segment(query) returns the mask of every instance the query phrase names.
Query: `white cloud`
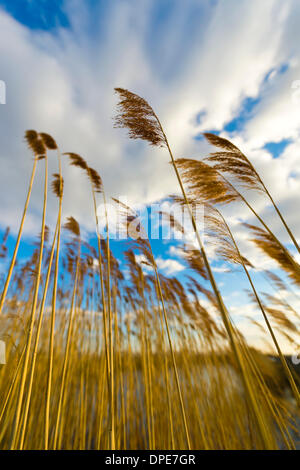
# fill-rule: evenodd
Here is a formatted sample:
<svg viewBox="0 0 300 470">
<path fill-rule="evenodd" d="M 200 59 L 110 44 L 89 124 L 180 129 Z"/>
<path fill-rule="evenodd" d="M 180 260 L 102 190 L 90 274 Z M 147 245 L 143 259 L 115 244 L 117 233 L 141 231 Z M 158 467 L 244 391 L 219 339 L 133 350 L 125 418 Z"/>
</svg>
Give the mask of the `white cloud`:
<svg viewBox="0 0 300 470">
<path fill-rule="evenodd" d="M 167 275 L 173 275 L 179 272 L 184 270 L 185 268 L 181 263 L 175 260 L 171 259 L 164 259 L 160 257 L 156 259 L 156 260 L 158 268 L 163 271 Z"/>
<path fill-rule="evenodd" d="M 212 267 L 213 272 L 220 273 L 224 273 L 229 272 L 229 267 L 224 265 L 222 266 L 218 266 Z"/>
<path fill-rule="evenodd" d="M 169 255 L 181 258 L 182 256 L 182 249 L 179 247 L 177 247 L 173 245 L 169 248 L 168 254 L 169 252 Z"/>
<path fill-rule="evenodd" d="M 181 263 L 175 260 L 171 259 L 165 259 L 161 257 L 157 257 L 155 260 L 157 265 L 158 270 L 163 272 L 166 275 L 173 275 L 178 273 L 184 270 L 186 268 Z M 152 267 L 147 264 L 143 263 L 147 261 L 143 254 L 139 254 L 134 256 L 136 260 L 141 265 L 144 271 L 152 271 Z"/>
<path fill-rule="evenodd" d="M 299 186 L 299 174 L 291 177 L 291 171 L 295 166 L 295 149 L 286 149 L 286 155 L 275 162 L 266 153 L 258 150 L 267 141 L 297 136 L 300 128 L 298 108 L 291 108 L 291 80 L 299 78 L 300 70 L 296 59 L 299 34 L 296 18 L 300 16 L 298 2 L 292 0 L 242 1 L 229 0 L 215 3 L 191 1 L 188 6 L 178 0 L 174 2 L 162 27 L 154 21 L 155 5 L 150 1 L 120 1 L 109 5 L 104 11 L 105 21 L 99 16 L 98 31 L 89 32 L 90 14 L 81 1 L 66 2 L 66 9 L 69 14 L 73 30 L 57 30 L 56 35 L 38 31 L 30 31 L 0 10 L 0 26 L 1 78 L 7 83 L 7 104 L 0 107 L 1 125 L 1 143 L 0 156 L 2 163 L 1 182 L 3 202 L 0 223 L 17 227 L 30 170 L 31 158 L 22 141 L 24 130 L 30 128 L 47 131 L 54 135 L 63 150 L 81 153 L 100 172 L 109 195 L 125 194 L 134 201 L 154 201 L 178 189 L 166 151 L 149 148 L 146 144 L 129 141 L 122 131 L 113 129 L 111 120 L 116 100 L 113 94 L 113 86 L 124 86 L 148 98 L 161 117 L 176 155 L 201 155 L 208 145 L 192 140 L 201 129 L 220 128 L 236 115 L 244 98 L 261 95 L 261 101 L 257 111 L 246 126 L 239 140 L 252 152 L 251 156 L 267 180 L 271 189 L 281 201 L 293 228 L 299 232 L 299 223 L 291 208 Z M 65 215 L 74 214 L 88 229 L 93 227 L 92 209 L 88 185 L 82 174 L 64 163 L 66 186 L 64 209 Z M 39 187 L 42 175 L 38 172 L 30 213 L 26 226 L 28 232 L 38 229 L 41 195 Z M 290 64 L 289 72 L 282 75 L 273 72 L 271 81 L 262 87 L 263 78 L 272 70 L 276 70 L 284 63 Z M 49 215 L 53 220 L 56 209 L 56 201 L 50 197 Z M 206 112 L 199 126 L 196 122 L 196 116 L 201 110 Z M 51 156 L 51 171 L 56 171 L 56 158 Z M 266 20 L 262 23 L 257 21 L 258 16 Z"/>
</svg>

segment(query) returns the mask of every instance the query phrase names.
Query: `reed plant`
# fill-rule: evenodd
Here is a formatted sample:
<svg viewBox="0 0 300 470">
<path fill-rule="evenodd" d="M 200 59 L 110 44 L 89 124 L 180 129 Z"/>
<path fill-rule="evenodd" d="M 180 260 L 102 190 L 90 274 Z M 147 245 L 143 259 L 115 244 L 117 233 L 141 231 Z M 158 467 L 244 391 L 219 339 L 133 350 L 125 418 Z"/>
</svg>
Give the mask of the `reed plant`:
<svg viewBox="0 0 300 470">
<path fill-rule="evenodd" d="M 248 191 L 258 191 L 271 205 L 298 251 L 297 240 L 277 204 L 249 159 L 232 142 L 212 134 L 205 134 L 205 139 L 219 149 L 202 160 L 175 158 L 159 118 L 147 101 L 128 90 L 117 88 L 118 103 L 114 126 L 127 129 L 131 139 L 140 139 L 167 152 L 176 178 L 172 200 L 188 210 L 196 244 L 187 248 L 176 246 L 187 271 L 182 278 L 166 276 L 161 272 L 151 241 L 137 213 L 118 199 L 113 199 L 122 220 L 123 229 L 130 241 L 124 245 L 122 262 L 116 258 L 109 236 L 109 217 L 103 181 L 96 169 L 77 153 L 61 153 L 55 140 L 49 134 L 28 130 L 24 136 L 34 156 L 33 167 L 20 226 L 11 259 L 7 247 L 9 228 L 4 234 L 0 250 L 0 257 L 8 266 L 3 279 L 0 306 L 0 333 L 6 344 L 6 363 L 0 370 L 0 449 L 262 449 L 296 449 L 299 441 L 299 375 L 283 352 L 283 340 L 296 349 L 299 342 L 299 314 L 291 301 L 281 293 L 289 293 L 289 299 L 299 300 L 300 267 L 291 249 L 274 233 L 254 205 L 248 201 Z M 69 214 L 65 221 L 63 202 L 64 186 L 62 158 L 81 170 L 88 180 L 91 188 L 91 217 L 95 223 L 96 243 L 86 237 L 77 220 Z M 253 275 L 255 266 L 244 256 L 235 233 L 223 210 L 236 204 L 246 205 L 259 224 L 241 223 L 239 228 L 247 233 L 254 249 L 278 263 L 278 271 L 259 272 L 275 291 L 259 292 L 259 276 Z M 227 307 L 211 265 L 210 245 L 216 258 L 226 264 L 228 271 L 241 268 L 249 285 L 249 294 L 256 316 L 244 314 L 243 305 L 238 318 Z M 40 234 L 28 258 L 17 258 L 38 160 L 44 163 L 43 199 Z M 48 157 L 57 151 L 58 172 L 53 175 L 52 189 L 58 203 L 55 227 L 46 226 L 48 195 Z M 273 350 L 272 356 L 250 346 L 239 328 L 239 318 L 254 327 Z M 205 245 L 193 212 L 194 203 L 205 207 Z M 172 214 L 162 211 L 159 215 L 186 238 L 186 230 Z M 103 216 L 97 211 L 100 200 L 104 208 Z M 256 314 L 261 314 L 265 324 L 258 322 Z M 229 272 L 223 278 L 230 280 Z"/>
</svg>

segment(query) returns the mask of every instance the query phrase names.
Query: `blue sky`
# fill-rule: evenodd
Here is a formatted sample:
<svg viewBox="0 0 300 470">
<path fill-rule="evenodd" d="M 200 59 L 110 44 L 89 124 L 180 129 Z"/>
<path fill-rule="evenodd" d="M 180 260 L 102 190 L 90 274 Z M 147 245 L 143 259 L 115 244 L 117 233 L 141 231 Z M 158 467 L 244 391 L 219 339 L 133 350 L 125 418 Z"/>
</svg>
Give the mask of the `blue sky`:
<svg viewBox="0 0 300 470">
<path fill-rule="evenodd" d="M 300 187 L 299 162 L 300 146 L 299 142 L 300 120 L 297 80 L 300 80 L 299 41 L 300 4 L 295 0 L 280 1 L 218 0 L 189 1 L 173 0 L 118 0 L 111 2 L 96 0 L 75 0 L 11 1 L 0 0 L 0 79 L 7 83 L 7 104 L 0 106 L 0 156 L 2 172 L 0 179 L 3 195 L 0 223 L 3 232 L 8 224 L 13 229 L 8 244 L 11 252 L 21 213 L 32 161 L 23 141 L 23 134 L 26 127 L 52 133 L 63 150 L 81 153 L 101 173 L 108 196 L 126 197 L 131 204 L 149 204 L 162 200 L 177 191 L 177 184 L 168 162 L 169 157 L 163 150 L 150 148 L 142 142 L 128 141 L 125 132 L 113 129 L 112 118 L 116 101 L 113 91 L 114 86 L 122 86 L 140 94 L 149 100 L 161 118 L 176 156 L 202 158 L 210 149 L 201 136 L 204 131 L 212 131 L 231 139 L 249 155 L 278 201 L 296 236 L 300 238 L 300 223 L 297 208 Z M 64 163 L 66 186 L 64 216 L 75 215 L 90 237 L 94 233 L 92 217 L 87 217 L 87 210 L 91 210 L 87 184 L 79 173 Z M 226 276 L 221 272 L 225 262 L 212 258 L 215 274 L 230 307 L 252 311 L 244 291 L 247 285 L 239 271 Z M 224 211 L 244 252 L 259 269 L 275 267 L 258 253 L 239 228 L 238 221 L 254 222 L 244 206 Z M 39 232 L 42 169 L 39 167 L 25 229 L 25 238 L 20 248 L 20 257 L 26 257 L 32 249 L 31 238 Z M 187 271 L 176 271 L 182 260 L 170 252 L 172 244 L 153 241 L 153 247 L 164 274 L 175 275 L 183 279 Z M 248 196 L 283 242 L 290 242 L 265 199 L 252 194 Z M 50 196 L 47 223 L 53 227 L 56 211 L 56 200 Z M 115 253 L 122 260 L 122 242 L 112 242 Z M 261 290 L 269 290 L 260 273 L 257 279 Z M 56 172 L 56 161 L 54 157 L 50 163 L 50 172 Z M 256 18 L 266 18 L 260 23 Z"/>
<path fill-rule="evenodd" d="M 40 29 L 49 30 L 54 29 L 60 26 L 65 27 L 69 26 L 68 18 L 63 9 L 63 1 L 59 0 L 43 0 L 35 1 L 37 0 L 27 1 L 11 1 L 1 0 L 0 5 L 19 22 L 33 29 Z"/>
</svg>

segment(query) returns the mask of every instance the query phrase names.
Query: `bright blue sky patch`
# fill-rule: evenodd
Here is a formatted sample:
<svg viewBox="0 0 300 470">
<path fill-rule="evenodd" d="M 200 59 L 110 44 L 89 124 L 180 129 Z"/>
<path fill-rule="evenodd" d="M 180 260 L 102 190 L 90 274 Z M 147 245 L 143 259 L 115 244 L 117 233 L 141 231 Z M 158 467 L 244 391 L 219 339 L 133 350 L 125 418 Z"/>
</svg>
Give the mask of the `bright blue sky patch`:
<svg viewBox="0 0 300 470">
<path fill-rule="evenodd" d="M 196 119 L 195 120 L 197 125 L 200 125 L 207 114 L 207 111 L 203 110 L 204 111 L 200 111 L 196 116 Z"/>
<path fill-rule="evenodd" d="M 274 158 L 278 158 L 283 152 L 287 146 L 291 143 L 291 140 L 289 139 L 283 139 L 282 141 L 278 142 L 270 142 L 266 144 L 265 143 L 264 149 L 265 149 L 272 154 Z"/>
<path fill-rule="evenodd" d="M 225 125 L 224 130 L 229 133 L 239 132 L 243 130 L 244 126 L 247 122 L 252 116 L 256 107 L 260 101 L 260 97 L 256 98 L 248 97 L 243 100 L 239 113 L 229 122 Z"/>
<path fill-rule="evenodd" d="M 63 8 L 64 0 L 26 0 L 22 1 L 0 0 L 0 7 L 2 7 L 18 21 L 32 29 L 50 30 L 57 27 L 69 27 L 69 22 Z"/>
</svg>

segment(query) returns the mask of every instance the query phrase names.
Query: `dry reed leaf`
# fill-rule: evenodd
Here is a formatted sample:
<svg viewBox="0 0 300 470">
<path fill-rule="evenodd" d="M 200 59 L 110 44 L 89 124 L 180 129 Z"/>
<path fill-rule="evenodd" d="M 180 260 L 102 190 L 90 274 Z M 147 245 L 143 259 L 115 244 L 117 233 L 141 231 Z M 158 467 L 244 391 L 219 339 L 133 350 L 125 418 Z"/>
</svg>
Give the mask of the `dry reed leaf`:
<svg viewBox="0 0 300 470">
<path fill-rule="evenodd" d="M 64 228 L 72 233 L 77 237 L 80 238 L 80 228 L 79 224 L 76 220 L 76 219 L 71 216 L 67 218 L 67 222 L 64 224 Z"/>
</svg>

